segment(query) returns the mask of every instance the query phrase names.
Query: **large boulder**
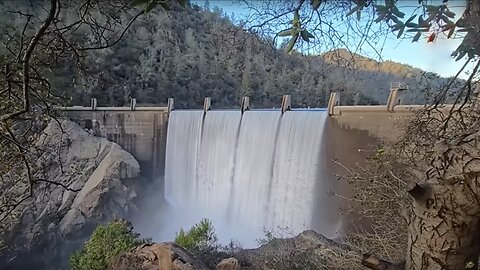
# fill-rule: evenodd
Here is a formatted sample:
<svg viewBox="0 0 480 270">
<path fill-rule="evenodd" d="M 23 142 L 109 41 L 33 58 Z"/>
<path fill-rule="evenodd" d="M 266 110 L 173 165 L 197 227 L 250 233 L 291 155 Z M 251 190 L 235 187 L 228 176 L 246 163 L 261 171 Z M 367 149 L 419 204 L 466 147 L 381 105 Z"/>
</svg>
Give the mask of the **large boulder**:
<svg viewBox="0 0 480 270">
<path fill-rule="evenodd" d="M 228 258 L 219 262 L 216 267 L 216 270 L 241 270 L 240 265 L 237 259 L 233 258 Z"/>
<path fill-rule="evenodd" d="M 146 244 L 139 246 L 132 251 L 123 254 L 115 258 L 110 264 L 108 268 L 110 270 L 207 270 L 206 265 L 185 249 L 173 243 L 163 243 L 161 244 Z"/>
<path fill-rule="evenodd" d="M 116 218 L 124 218 L 136 211 L 134 202 L 138 195 L 138 188 L 140 181 L 140 166 L 133 156 L 118 145 L 103 138 L 93 136 L 75 123 L 67 120 L 51 121 L 41 135 L 36 145 L 36 149 L 41 149 L 36 166 L 35 179 L 46 179 L 36 183 L 31 197 L 17 208 L 18 217 L 10 221 L 15 223 L 5 238 L 10 248 L 1 258 L 0 265 L 9 265 L 10 269 L 25 268 L 24 262 L 28 261 L 35 265 L 35 269 L 48 265 L 53 269 L 58 267 L 59 260 L 64 260 L 72 249 L 77 247 L 82 240 L 89 235 L 98 224 L 107 222 Z M 12 186 L 7 192 L 20 195 L 25 189 L 21 186 Z M 25 260 L 22 256 L 29 256 L 29 260 Z"/>
</svg>

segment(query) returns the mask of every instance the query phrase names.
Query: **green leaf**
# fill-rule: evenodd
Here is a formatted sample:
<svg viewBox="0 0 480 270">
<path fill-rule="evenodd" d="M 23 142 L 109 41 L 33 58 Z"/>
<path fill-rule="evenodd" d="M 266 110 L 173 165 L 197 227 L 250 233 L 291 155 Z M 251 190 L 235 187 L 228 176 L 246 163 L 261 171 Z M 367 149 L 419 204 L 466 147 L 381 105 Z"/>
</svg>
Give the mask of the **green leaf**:
<svg viewBox="0 0 480 270">
<path fill-rule="evenodd" d="M 300 19 L 298 10 L 297 9 L 294 13 L 294 21 L 299 21 Z"/>
<path fill-rule="evenodd" d="M 307 41 L 308 43 L 310 40 L 310 38 L 314 38 L 314 36 L 306 30 L 302 30 L 300 33 L 303 40 Z"/>
<path fill-rule="evenodd" d="M 388 8 L 390 8 L 394 6 L 395 4 L 395 0 L 385 0 L 385 3 Z"/>
<path fill-rule="evenodd" d="M 447 38 L 451 38 L 455 31 L 456 27 L 454 26 L 452 26 L 447 36 Z"/>
<path fill-rule="evenodd" d="M 463 50 L 465 51 L 460 51 L 457 57 L 456 56 L 456 61 L 457 61 L 463 58 L 467 53 L 467 51 Z"/>
<path fill-rule="evenodd" d="M 461 18 L 455 23 L 456 26 L 461 27 L 466 27 L 466 23 L 465 19 Z"/>
<path fill-rule="evenodd" d="M 347 17 L 351 15 L 359 9 L 359 6 L 356 7 L 349 11 L 346 15 Z"/>
<path fill-rule="evenodd" d="M 297 35 L 293 36 L 290 40 L 285 49 L 286 52 L 289 53 L 292 51 L 295 44 L 298 38 L 298 33 Z"/>
<path fill-rule="evenodd" d="M 307 42 L 309 42 L 309 37 L 307 35 L 306 30 L 302 30 L 300 34 L 301 34 L 302 39 Z"/>
<path fill-rule="evenodd" d="M 283 30 L 277 34 L 279 35 L 277 36 L 283 36 L 281 37 L 287 36 L 291 36 L 292 34 L 292 30 L 294 29 L 290 28 L 288 29 Z"/>
<path fill-rule="evenodd" d="M 397 38 L 400 38 L 402 35 L 405 29 L 405 26 L 404 26 L 400 28 L 398 34 L 397 33 Z"/>
<path fill-rule="evenodd" d="M 301 29 L 299 28 L 293 28 L 291 32 L 293 33 L 290 35 L 294 36 L 292 35 L 298 35 L 301 31 Z"/>
<path fill-rule="evenodd" d="M 434 18 L 438 15 L 435 13 L 431 13 L 429 17 L 426 19 L 426 23 L 430 23 L 433 19 L 436 19 Z"/>
<path fill-rule="evenodd" d="M 428 27 L 431 25 L 426 21 L 425 20 L 422 15 L 419 17 L 418 24 L 421 27 Z"/>
<path fill-rule="evenodd" d="M 386 16 L 387 14 L 386 12 L 383 12 L 379 13 L 379 15 L 375 20 L 376 24 L 377 23 L 381 22 Z"/>
<path fill-rule="evenodd" d="M 430 32 L 430 27 L 426 28 L 421 28 L 417 29 L 418 31 L 423 32 Z"/>
<path fill-rule="evenodd" d="M 391 17 L 394 22 L 398 24 L 402 23 L 397 17 L 393 16 Z"/>
<path fill-rule="evenodd" d="M 417 28 L 418 26 L 418 24 L 410 22 L 405 23 L 406 26 L 412 28 Z"/>
<path fill-rule="evenodd" d="M 186 0 L 177 0 L 180 5 L 184 8 L 186 7 Z"/>
<path fill-rule="evenodd" d="M 401 24 L 397 24 L 393 26 L 392 27 L 392 31 L 396 31 L 402 28 L 404 26 Z"/>
<path fill-rule="evenodd" d="M 421 36 L 421 32 L 417 32 L 417 33 L 414 37 L 412 41 L 412 43 L 415 42 L 417 42 Z"/>
<path fill-rule="evenodd" d="M 406 22 L 406 24 L 411 22 L 416 18 L 417 14 L 415 14 L 411 16 Z"/>
<path fill-rule="evenodd" d="M 148 0 L 132 0 L 134 1 L 130 2 L 129 6 L 131 7 L 135 7 L 139 6 L 148 2 Z"/>
<path fill-rule="evenodd" d="M 456 14 L 448 9 L 444 11 L 444 14 L 450 18 L 454 18 Z"/>
<path fill-rule="evenodd" d="M 443 25 L 441 29 L 442 29 L 443 33 L 444 32 L 449 30 L 456 25 L 452 24 L 445 24 L 447 25 Z"/>
<path fill-rule="evenodd" d="M 393 10 L 393 15 L 394 13 L 397 17 L 401 18 L 404 18 L 405 14 L 405 13 L 402 12 L 395 6 Z"/>
<path fill-rule="evenodd" d="M 313 0 L 312 3 L 312 7 L 315 11 L 316 10 L 320 7 L 321 1 L 322 0 Z"/>
<path fill-rule="evenodd" d="M 439 10 L 439 6 L 433 5 L 427 5 L 425 6 L 428 12 L 433 13 L 438 13 Z"/>
<path fill-rule="evenodd" d="M 423 15 L 420 15 L 418 19 L 418 24 L 421 25 L 425 22 L 424 21 Z"/>
<path fill-rule="evenodd" d="M 379 12 L 384 12 L 388 10 L 388 8 L 386 6 L 382 5 L 374 5 L 374 6 L 378 13 Z"/>
<path fill-rule="evenodd" d="M 450 23 L 451 22 L 448 17 L 442 14 L 442 15 L 439 16 L 441 20 L 442 19 L 445 23 Z"/>
<path fill-rule="evenodd" d="M 151 0 L 147 5 L 145 9 L 145 13 L 148 13 L 158 4 L 156 0 Z"/>
</svg>

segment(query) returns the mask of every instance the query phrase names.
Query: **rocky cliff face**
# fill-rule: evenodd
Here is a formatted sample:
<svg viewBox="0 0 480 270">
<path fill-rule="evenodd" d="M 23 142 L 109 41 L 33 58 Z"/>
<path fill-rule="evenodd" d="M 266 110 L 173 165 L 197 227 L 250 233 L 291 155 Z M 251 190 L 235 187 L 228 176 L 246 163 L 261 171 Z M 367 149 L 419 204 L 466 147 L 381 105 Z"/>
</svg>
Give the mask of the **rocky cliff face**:
<svg viewBox="0 0 480 270">
<path fill-rule="evenodd" d="M 33 265 L 35 269 L 58 269 L 58 265 L 67 257 L 71 250 L 77 247 L 86 236 L 90 235 L 96 225 L 117 218 L 123 218 L 136 211 L 135 201 L 139 196 L 139 187 L 143 181 L 140 175 L 140 166 L 133 156 L 124 150 L 118 145 L 103 138 L 96 137 L 83 130 L 76 124 L 66 120 L 52 121 L 46 128 L 37 143 L 37 147 L 42 150 L 37 166 L 40 170 L 35 172 L 35 176 L 46 180 L 35 185 L 33 195 L 17 209 L 12 228 L 4 237 L 8 247 L 1 252 L 0 269 L 24 269 Z M 7 192 L 15 195 L 23 187 L 13 186 Z"/>
</svg>

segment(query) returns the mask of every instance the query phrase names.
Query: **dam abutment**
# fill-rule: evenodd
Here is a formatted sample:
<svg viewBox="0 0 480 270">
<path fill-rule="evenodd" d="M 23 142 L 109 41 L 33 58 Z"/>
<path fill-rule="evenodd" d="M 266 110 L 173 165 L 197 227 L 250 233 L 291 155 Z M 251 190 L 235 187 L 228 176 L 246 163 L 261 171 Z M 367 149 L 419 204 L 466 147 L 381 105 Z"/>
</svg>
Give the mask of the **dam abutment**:
<svg viewBox="0 0 480 270">
<path fill-rule="evenodd" d="M 135 157 L 141 165 L 143 175 L 150 178 L 160 177 L 164 175 L 165 167 L 165 153 L 168 118 L 168 112 L 166 107 L 136 107 L 134 111 L 129 107 L 70 107 L 66 108 L 62 108 L 66 116 L 96 136 L 103 137 L 120 145 Z"/>
</svg>

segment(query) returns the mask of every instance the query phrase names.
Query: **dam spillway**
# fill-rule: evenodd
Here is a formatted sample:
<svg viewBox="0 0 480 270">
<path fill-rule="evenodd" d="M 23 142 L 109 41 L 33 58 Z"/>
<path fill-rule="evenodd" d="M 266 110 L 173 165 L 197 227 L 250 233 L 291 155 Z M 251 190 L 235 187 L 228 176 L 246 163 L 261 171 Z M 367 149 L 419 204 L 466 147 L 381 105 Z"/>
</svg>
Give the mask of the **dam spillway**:
<svg viewBox="0 0 480 270">
<path fill-rule="evenodd" d="M 313 221 L 314 211 L 322 211 L 322 206 L 316 203 L 316 192 L 322 189 L 322 139 L 327 113 L 323 111 L 288 111 L 282 115 L 280 111 L 247 111 L 243 114 L 238 111 L 209 111 L 205 114 L 201 111 L 172 111 L 168 122 L 165 174 L 165 197 L 173 214 L 169 215 L 172 227 L 181 228 L 188 228 L 204 217 L 211 220 L 221 241 L 226 242 L 233 239 L 245 246 L 255 246 L 255 239 L 262 238 L 264 230 L 271 231 L 283 230 L 295 234 L 307 229 L 313 229 Z"/>
</svg>

